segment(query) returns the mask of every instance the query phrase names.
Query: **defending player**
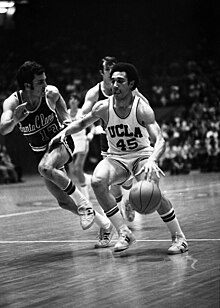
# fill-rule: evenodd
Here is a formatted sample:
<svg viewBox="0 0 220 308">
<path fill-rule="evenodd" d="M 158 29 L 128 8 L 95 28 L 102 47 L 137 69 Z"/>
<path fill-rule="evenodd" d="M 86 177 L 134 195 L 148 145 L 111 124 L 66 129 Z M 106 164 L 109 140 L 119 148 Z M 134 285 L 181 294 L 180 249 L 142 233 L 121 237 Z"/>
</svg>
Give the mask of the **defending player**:
<svg viewBox="0 0 220 308">
<path fill-rule="evenodd" d="M 43 66 L 33 61 L 27 61 L 18 69 L 17 76 L 19 91 L 13 93 L 3 102 L 3 112 L 1 117 L 0 132 L 3 135 L 10 133 L 17 124 L 23 135 L 27 140 L 36 157 L 38 165 L 38 170 L 44 181 L 47 188 L 57 200 L 60 207 L 80 216 L 80 223 L 83 230 L 88 229 L 93 224 L 94 220 L 99 226 L 104 227 L 109 226 L 109 221 L 94 211 L 92 205 L 77 188 L 72 181 L 67 175 L 64 169 L 65 164 L 71 161 L 74 153 L 74 143 L 71 136 L 66 137 L 59 143 L 48 149 L 49 141 L 69 123 L 71 123 L 71 119 L 66 107 L 66 104 L 57 88 L 46 83 L 46 75 Z"/>
</svg>

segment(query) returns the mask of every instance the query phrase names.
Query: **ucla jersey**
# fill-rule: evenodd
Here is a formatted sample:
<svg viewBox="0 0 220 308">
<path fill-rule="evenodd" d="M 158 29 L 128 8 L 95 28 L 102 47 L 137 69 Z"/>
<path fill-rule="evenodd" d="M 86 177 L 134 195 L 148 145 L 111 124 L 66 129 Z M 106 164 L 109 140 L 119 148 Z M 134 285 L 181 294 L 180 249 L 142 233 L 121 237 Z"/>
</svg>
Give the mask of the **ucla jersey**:
<svg viewBox="0 0 220 308">
<path fill-rule="evenodd" d="M 139 123 L 137 119 L 137 108 L 140 98 L 135 96 L 129 115 L 124 118 L 119 117 L 114 109 L 113 104 L 113 95 L 109 99 L 109 113 L 108 111 L 109 117 L 108 122 L 106 128 L 106 132 L 109 146 L 108 153 L 115 155 L 122 155 L 131 153 L 135 153 L 144 149 L 150 152 L 152 151 L 152 147 L 150 145 L 149 135 L 146 128 Z"/>
<path fill-rule="evenodd" d="M 42 97 L 41 103 L 34 111 L 29 113 L 27 117 L 22 121 L 18 123 L 18 127 L 21 132 L 26 138 L 32 150 L 37 152 L 46 150 L 47 146 L 50 141 L 61 129 L 61 125 L 54 110 L 51 109 L 47 102 L 46 98 Z M 22 102 L 20 92 L 17 92 L 18 100 L 19 98 L 19 104 L 23 103 Z"/>
</svg>

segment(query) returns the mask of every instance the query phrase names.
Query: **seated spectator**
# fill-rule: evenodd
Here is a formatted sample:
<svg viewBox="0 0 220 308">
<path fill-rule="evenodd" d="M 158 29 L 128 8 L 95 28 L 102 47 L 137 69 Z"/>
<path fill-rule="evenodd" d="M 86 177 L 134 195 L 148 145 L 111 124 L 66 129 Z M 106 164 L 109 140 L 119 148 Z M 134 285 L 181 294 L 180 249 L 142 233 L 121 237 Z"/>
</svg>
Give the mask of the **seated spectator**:
<svg viewBox="0 0 220 308">
<path fill-rule="evenodd" d="M 8 155 L 6 147 L 3 145 L 1 145 L 0 148 L 0 183 L 14 183 L 18 182 L 18 178 L 15 166 L 12 162 L 10 156 Z"/>
</svg>

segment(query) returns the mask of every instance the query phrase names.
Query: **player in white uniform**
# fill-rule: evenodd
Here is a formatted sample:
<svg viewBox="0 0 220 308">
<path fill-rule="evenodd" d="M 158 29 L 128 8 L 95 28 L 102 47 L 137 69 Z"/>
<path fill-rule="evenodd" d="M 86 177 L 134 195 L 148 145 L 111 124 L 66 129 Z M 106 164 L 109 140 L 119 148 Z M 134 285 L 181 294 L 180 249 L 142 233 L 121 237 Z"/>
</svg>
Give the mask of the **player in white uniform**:
<svg viewBox="0 0 220 308">
<path fill-rule="evenodd" d="M 110 71 L 113 65 L 117 63 L 116 57 L 110 56 L 106 56 L 102 58 L 99 64 L 99 72 L 103 80 L 99 82 L 94 86 L 87 91 L 85 98 L 84 103 L 81 109 L 82 115 L 89 113 L 92 109 L 96 102 L 106 99 L 112 95 L 112 90 L 110 76 Z M 122 190 L 120 185 L 111 185 L 111 191 L 114 196 L 117 203 L 124 217 L 130 222 L 134 220 L 135 216 L 135 211 L 131 207 L 128 198 L 128 192 L 124 190 L 122 196 Z M 101 228 L 99 232 L 98 242 L 95 244 L 95 248 L 105 248 L 109 246 L 113 235 L 114 230 L 112 229 L 112 225 L 111 225 L 106 229 Z M 108 149 L 108 144 L 105 131 L 102 126 L 102 120 L 100 124 L 96 129 L 100 134 L 100 146 L 101 154 L 103 158 L 105 157 Z M 128 190 L 131 186 L 131 181 L 126 188 Z"/>
<path fill-rule="evenodd" d="M 128 180 L 130 176 L 134 176 L 137 181 L 145 179 L 149 181 L 153 181 L 159 186 L 160 174 L 164 175 L 163 171 L 158 167 L 158 162 L 165 150 L 165 142 L 160 128 L 156 121 L 152 108 L 141 99 L 131 93 L 136 88 L 139 79 L 137 71 L 135 67 L 128 63 L 117 63 L 112 69 L 110 75 L 112 84 L 113 96 L 108 99 L 98 102 L 84 119 L 74 122 L 52 139 L 51 145 L 63 140 L 66 136 L 81 130 L 101 118 L 104 121 L 109 145 L 108 155 L 96 167 L 93 174 L 92 185 L 97 199 L 119 234 L 119 238 L 113 249 L 117 252 L 127 249 L 135 240 L 133 233 L 127 226 L 109 189 L 110 185 L 123 183 Z M 180 226 L 171 203 L 162 193 L 161 207 L 158 210 L 159 215 L 166 224 L 171 234 L 172 240 L 172 244 L 168 250 L 168 254 L 176 254 L 186 252 L 188 247 L 184 234 Z"/>
<path fill-rule="evenodd" d="M 102 100 L 106 99 L 112 95 L 112 91 L 110 75 L 110 71 L 113 65 L 117 63 L 116 57 L 110 56 L 106 56 L 101 59 L 99 66 L 99 72 L 102 77 L 102 81 L 98 83 L 87 91 L 84 103 L 82 107 L 82 114 L 86 114 L 91 111 L 96 102 Z M 132 181 L 128 181 L 125 186 L 115 185 L 111 185 L 111 191 L 115 198 L 117 202 L 124 217 L 130 222 L 134 221 L 135 215 L 135 211 L 131 208 L 128 197 L 128 189 L 130 189 L 132 185 Z M 103 157 L 105 157 L 108 149 L 108 143 L 106 137 L 106 133 L 100 124 L 100 133 L 101 131 L 100 137 L 101 153 Z M 132 94 L 135 94 L 142 98 L 147 104 L 149 104 L 148 100 L 137 90 L 139 89 L 134 89 Z M 106 232 L 102 232 L 101 229 L 101 234 L 105 236 L 106 240 L 104 242 L 101 235 L 100 237 L 100 246 L 106 246 L 107 240 Z"/>
<path fill-rule="evenodd" d="M 84 171 L 84 166 L 86 158 L 88 153 L 89 147 L 89 141 L 86 134 L 86 130 L 85 129 L 72 135 L 73 141 L 74 139 L 75 148 L 72 162 L 68 164 L 68 172 L 71 178 L 74 179 L 81 192 L 85 195 L 88 200 L 89 198 L 89 194 L 85 176 Z M 69 101 L 69 107 L 68 111 L 70 115 L 70 116 L 73 121 L 80 118 L 81 114 L 81 109 L 78 108 L 80 103 L 80 98 L 76 93 L 72 93 L 70 96 Z"/>
</svg>

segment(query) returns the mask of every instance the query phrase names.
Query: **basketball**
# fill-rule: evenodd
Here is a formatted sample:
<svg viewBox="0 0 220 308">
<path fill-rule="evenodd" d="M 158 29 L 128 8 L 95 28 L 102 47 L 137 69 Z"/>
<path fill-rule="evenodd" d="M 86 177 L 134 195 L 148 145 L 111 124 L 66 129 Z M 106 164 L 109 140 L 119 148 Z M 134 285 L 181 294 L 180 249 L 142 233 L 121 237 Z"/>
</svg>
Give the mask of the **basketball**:
<svg viewBox="0 0 220 308">
<path fill-rule="evenodd" d="M 129 199 L 131 205 L 134 210 L 141 214 L 150 214 L 156 211 L 159 207 L 161 203 L 161 192 L 157 185 L 153 182 L 149 182 L 149 181 L 144 180 L 134 184 L 130 192 Z"/>
</svg>

